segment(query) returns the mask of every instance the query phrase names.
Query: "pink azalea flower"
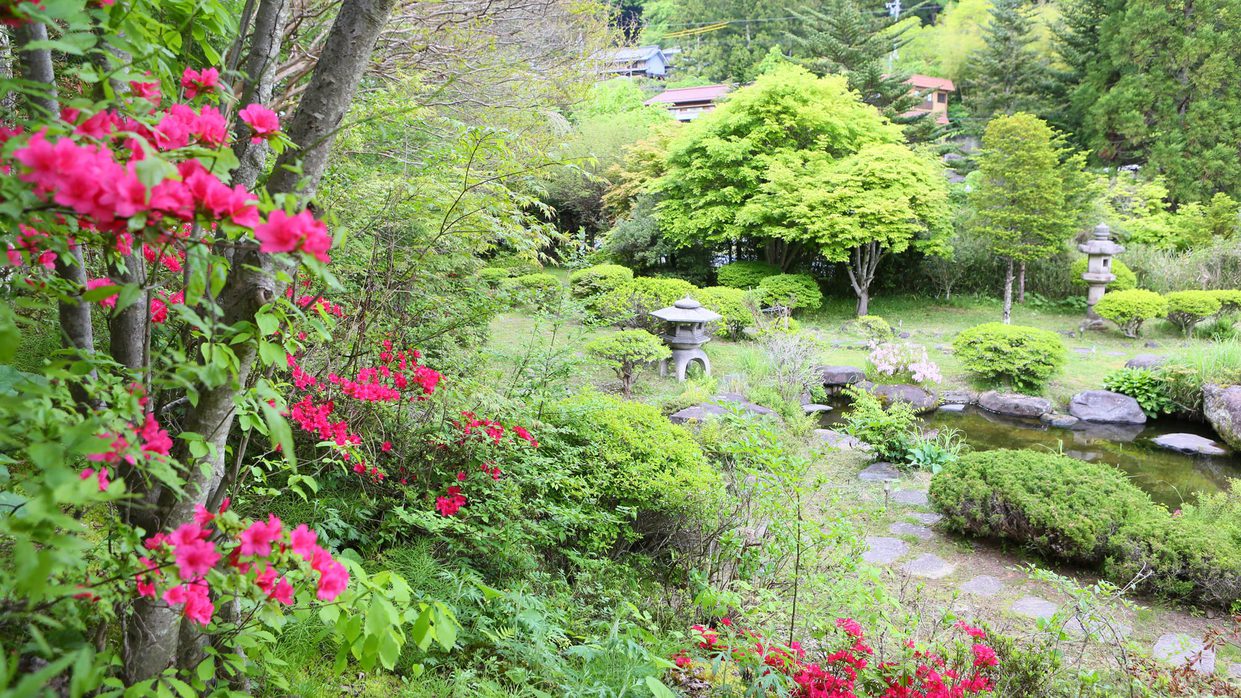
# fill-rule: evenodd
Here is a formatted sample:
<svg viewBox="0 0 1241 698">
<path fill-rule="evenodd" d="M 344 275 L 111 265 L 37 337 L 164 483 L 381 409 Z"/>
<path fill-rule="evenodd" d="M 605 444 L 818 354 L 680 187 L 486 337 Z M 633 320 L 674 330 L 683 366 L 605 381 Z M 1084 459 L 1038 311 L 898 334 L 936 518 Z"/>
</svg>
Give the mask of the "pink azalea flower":
<svg viewBox="0 0 1241 698">
<path fill-rule="evenodd" d="M 260 143 L 275 136 L 279 130 L 279 119 L 275 112 L 260 104 L 255 103 L 247 106 L 240 111 L 239 115 L 243 122 L 250 126 L 253 133 L 252 143 Z"/>
</svg>

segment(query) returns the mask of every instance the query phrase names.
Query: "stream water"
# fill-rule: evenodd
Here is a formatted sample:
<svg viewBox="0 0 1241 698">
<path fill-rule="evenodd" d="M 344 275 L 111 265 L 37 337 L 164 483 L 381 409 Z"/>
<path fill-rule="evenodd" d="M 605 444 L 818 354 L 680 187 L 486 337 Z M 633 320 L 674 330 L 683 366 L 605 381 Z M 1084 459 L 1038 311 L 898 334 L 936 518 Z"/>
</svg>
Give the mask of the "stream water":
<svg viewBox="0 0 1241 698">
<path fill-rule="evenodd" d="M 1083 428 L 1068 429 L 1051 427 L 1036 420 L 1015 419 L 993 414 L 973 407 L 960 412 L 935 411 L 923 419 L 927 429 L 951 427 L 960 431 L 962 437 L 974 450 L 1009 449 L 1045 449 L 1087 461 L 1108 463 L 1126 472 L 1137 486 L 1149 493 L 1153 499 L 1175 509 L 1184 501 L 1193 501 L 1198 493 L 1214 493 L 1227 486 L 1228 478 L 1241 478 L 1241 460 L 1235 454 L 1224 457 L 1204 457 L 1179 454 L 1153 445 L 1151 439 L 1168 433 L 1187 433 L 1200 435 L 1218 441 L 1218 436 L 1205 424 L 1168 418 L 1151 421 L 1142 426 L 1099 424 Z M 838 421 L 848 407 L 833 409 L 831 421 Z"/>
</svg>

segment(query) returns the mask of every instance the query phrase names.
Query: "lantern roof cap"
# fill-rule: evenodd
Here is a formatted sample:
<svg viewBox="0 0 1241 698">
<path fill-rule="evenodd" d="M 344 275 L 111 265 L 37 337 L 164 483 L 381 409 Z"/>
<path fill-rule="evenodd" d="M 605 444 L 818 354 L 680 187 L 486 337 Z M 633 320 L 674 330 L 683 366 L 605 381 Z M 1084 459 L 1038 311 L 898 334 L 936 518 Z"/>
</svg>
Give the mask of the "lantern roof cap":
<svg viewBox="0 0 1241 698">
<path fill-rule="evenodd" d="M 721 315 L 701 306 L 701 303 L 689 296 L 675 302 L 672 306 L 653 311 L 649 314 L 659 319 L 675 323 L 701 323 L 710 322 L 721 319 Z"/>
</svg>

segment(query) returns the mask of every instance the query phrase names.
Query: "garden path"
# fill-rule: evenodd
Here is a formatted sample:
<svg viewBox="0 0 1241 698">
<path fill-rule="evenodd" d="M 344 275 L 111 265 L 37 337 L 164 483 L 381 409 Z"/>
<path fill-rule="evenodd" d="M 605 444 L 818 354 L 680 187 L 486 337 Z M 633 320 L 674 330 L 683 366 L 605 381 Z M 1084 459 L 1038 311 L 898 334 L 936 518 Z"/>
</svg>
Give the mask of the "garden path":
<svg viewBox="0 0 1241 698">
<path fill-rule="evenodd" d="M 1139 651 L 1175 665 L 1192 659 L 1194 670 L 1241 679 L 1241 648 L 1228 646 L 1213 650 L 1202 647 L 1204 634 L 1216 621 L 1152 600 L 1137 600 L 1130 608 L 1115 602 L 1090 611 L 1053 583 L 1032 576 L 1032 559 L 996 543 L 956 537 L 936 527 L 942 517 L 932 511 L 927 499 L 928 475 L 885 472 L 885 477 L 874 477 L 888 468 L 871 466 L 856 480 L 856 498 L 876 513 L 868 519 L 864 561 L 885 569 L 885 579 L 898 588 L 908 589 L 911 582 L 922 599 L 947 604 L 957 615 L 974 622 L 985 622 L 1004 633 L 1021 636 L 1064 631 L 1074 649 L 1102 661 L 1113 661 L 1119 651 Z M 1057 570 L 1083 585 L 1098 579 L 1079 571 Z"/>
</svg>

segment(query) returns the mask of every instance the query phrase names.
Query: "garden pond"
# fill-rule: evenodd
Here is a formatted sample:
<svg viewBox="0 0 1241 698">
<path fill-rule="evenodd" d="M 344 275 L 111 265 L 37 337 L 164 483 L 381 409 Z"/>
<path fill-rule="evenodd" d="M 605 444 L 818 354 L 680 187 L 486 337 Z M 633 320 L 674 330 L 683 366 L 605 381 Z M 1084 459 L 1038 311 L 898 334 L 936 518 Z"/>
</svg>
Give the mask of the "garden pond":
<svg viewBox="0 0 1241 698">
<path fill-rule="evenodd" d="M 1215 493 L 1227 486 L 1229 478 L 1241 478 L 1241 459 L 1234 454 L 1220 457 L 1193 456 L 1170 451 L 1154 445 L 1151 440 L 1164 434 L 1189 433 L 1220 441 L 1207 424 L 1170 418 L 1149 421 L 1144 425 L 1090 424 L 1080 423 L 1073 428 L 1056 428 L 1038 421 L 1001 416 L 970 406 L 958 412 L 939 410 L 924 416 L 923 422 L 926 429 L 952 428 L 959 431 L 963 440 L 974 450 L 1011 449 L 1044 449 L 1087 461 L 1109 463 L 1126 472 L 1135 484 L 1151 495 L 1154 500 L 1176 510 L 1183 501 L 1193 501 L 1198 493 Z M 839 406 L 825 416 L 827 422 L 838 422 L 848 406 Z"/>
</svg>

